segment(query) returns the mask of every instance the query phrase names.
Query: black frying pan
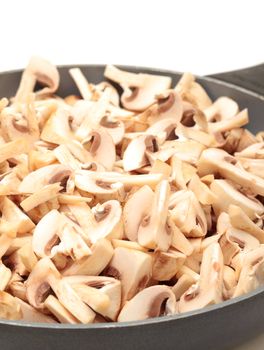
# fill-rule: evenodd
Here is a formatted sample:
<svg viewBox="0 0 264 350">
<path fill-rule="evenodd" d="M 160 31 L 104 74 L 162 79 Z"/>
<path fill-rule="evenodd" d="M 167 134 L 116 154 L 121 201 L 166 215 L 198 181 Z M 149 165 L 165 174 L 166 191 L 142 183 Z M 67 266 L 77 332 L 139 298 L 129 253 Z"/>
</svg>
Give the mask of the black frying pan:
<svg viewBox="0 0 264 350">
<path fill-rule="evenodd" d="M 15 321 L 0 320 L 0 350 L 90 350 L 164 350 L 168 349 L 183 350 L 219 350 L 230 349 L 264 331 L 264 286 L 253 292 L 238 298 L 200 310 L 179 315 L 163 317 L 138 322 L 97 324 L 87 325 L 34 324 Z M 248 107 L 250 118 L 249 129 L 254 132 L 264 129 L 264 79 L 264 64 L 256 67 L 233 72 L 219 74 L 214 77 L 202 77 L 198 80 L 213 99 L 222 96 L 229 96 L 238 102 L 241 108 Z M 0 97 L 9 97 L 14 95 L 20 81 L 21 71 L 0 73 Z M 59 68 L 61 80 L 58 94 L 62 96 L 78 92 L 68 73 L 69 66 Z M 96 83 L 103 80 L 104 65 L 84 65 L 80 68 L 91 82 Z M 135 72 L 143 72 L 153 74 L 164 74 L 172 77 L 174 85 L 180 77 L 180 73 L 134 67 L 120 67 Z"/>
</svg>

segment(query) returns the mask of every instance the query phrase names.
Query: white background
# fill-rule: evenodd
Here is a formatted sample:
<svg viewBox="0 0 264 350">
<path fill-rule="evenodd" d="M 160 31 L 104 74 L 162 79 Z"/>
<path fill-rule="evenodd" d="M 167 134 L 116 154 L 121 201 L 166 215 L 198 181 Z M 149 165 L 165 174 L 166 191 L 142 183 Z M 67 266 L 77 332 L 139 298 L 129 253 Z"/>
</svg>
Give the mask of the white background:
<svg viewBox="0 0 264 350">
<path fill-rule="evenodd" d="M 46 0 L 40 1 L 20 0 L 0 0 L 0 39 L 0 70 L 4 70 L 24 66 L 32 54 L 42 55 L 57 64 L 68 63 L 117 63 L 158 67 L 203 74 L 230 70 L 264 62 L 263 33 L 263 12 L 264 2 L 260 0 L 226 0 L 216 1 L 200 0 L 194 1 L 152 0 L 95 0 L 91 1 L 79 0 Z"/>
<path fill-rule="evenodd" d="M 0 0 L 0 70 L 4 70 L 24 67 L 31 55 L 36 54 L 47 58 L 56 64 L 77 63 L 110 63 L 149 66 L 184 71 L 190 71 L 197 74 L 207 74 L 240 68 L 264 62 L 264 22 L 263 18 L 264 2 L 260 0 L 245 1 L 241 0 L 224 0 L 218 1 L 200 0 L 194 1 L 152 0 L 104 0 L 83 1 L 77 0 L 68 1 L 58 0 L 28 1 Z M 240 350 L 263 349 L 264 339 L 258 338 Z"/>
</svg>

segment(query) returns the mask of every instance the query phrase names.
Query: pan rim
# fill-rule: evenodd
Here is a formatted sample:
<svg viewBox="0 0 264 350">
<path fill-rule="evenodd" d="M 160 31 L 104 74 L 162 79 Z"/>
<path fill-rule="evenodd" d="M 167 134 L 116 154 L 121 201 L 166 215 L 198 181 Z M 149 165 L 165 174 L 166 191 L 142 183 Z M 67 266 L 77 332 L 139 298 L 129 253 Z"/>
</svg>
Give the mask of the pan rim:
<svg viewBox="0 0 264 350">
<path fill-rule="evenodd" d="M 118 322 L 107 323 L 85 324 L 35 323 L 37 322 L 17 321 L 0 319 L 0 326 L 5 326 L 5 325 L 28 328 L 36 328 L 54 330 L 81 330 L 110 329 L 145 326 L 148 326 L 180 320 L 192 317 L 197 317 L 201 315 L 208 314 L 216 310 L 219 310 L 248 300 L 264 293 L 264 286 L 261 286 L 253 291 L 240 296 L 214 305 L 184 313 L 167 316 L 162 316 L 140 321 Z M 204 76 L 194 75 L 201 81 L 206 81 L 210 82 L 233 89 L 244 94 L 247 94 L 264 102 L 264 96 L 255 92 L 231 83 L 225 82 L 215 78 Z M 116 64 L 116 66 L 122 69 L 128 69 L 148 71 L 149 73 L 164 74 L 170 76 L 176 74 L 182 74 L 182 72 L 171 70 L 161 69 L 153 67 L 136 66 L 130 65 L 124 65 Z M 83 68 L 89 68 L 93 69 L 98 68 L 103 69 L 107 64 L 66 64 L 64 65 L 55 65 L 59 69 L 68 69 L 76 67 Z M 0 71 L 0 85 L 1 83 L 1 76 L 11 74 L 22 74 L 23 69 L 15 69 L 11 70 Z"/>
</svg>

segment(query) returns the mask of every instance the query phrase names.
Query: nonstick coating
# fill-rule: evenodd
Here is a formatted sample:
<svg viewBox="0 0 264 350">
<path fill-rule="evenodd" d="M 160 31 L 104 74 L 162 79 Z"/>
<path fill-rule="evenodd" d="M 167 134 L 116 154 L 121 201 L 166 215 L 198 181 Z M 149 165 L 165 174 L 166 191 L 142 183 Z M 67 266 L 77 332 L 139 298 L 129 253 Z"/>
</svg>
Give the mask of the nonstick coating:
<svg viewBox="0 0 264 350">
<path fill-rule="evenodd" d="M 158 318 L 141 322 L 86 325 L 50 325 L 28 324 L 20 322 L 0 320 L 0 350 L 7 350 L 85 350 L 165 350 L 169 349 L 182 350 L 219 350 L 230 349 L 262 332 L 264 328 L 264 286 L 254 292 L 236 299 L 193 312 L 177 316 Z M 239 87 L 209 78 L 200 77 L 198 80 L 213 99 L 222 96 L 229 96 L 238 102 L 241 109 L 248 107 L 251 121 L 248 127 L 252 132 L 256 132 L 264 128 L 263 120 L 264 106 L 264 100 L 262 96 Z M 14 95 L 20 81 L 21 71 L 0 73 L 0 97 L 10 97 Z M 74 66 L 64 66 L 59 68 L 61 80 L 58 94 L 64 96 L 78 92 L 68 73 L 68 69 Z M 97 83 L 103 80 L 104 65 L 80 65 L 83 72 L 90 82 Z M 119 67 L 135 72 L 142 72 L 154 74 L 164 74 L 172 77 L 174 86 L 181 74 L 173 72 L 134 67 Z"/>
</svg>

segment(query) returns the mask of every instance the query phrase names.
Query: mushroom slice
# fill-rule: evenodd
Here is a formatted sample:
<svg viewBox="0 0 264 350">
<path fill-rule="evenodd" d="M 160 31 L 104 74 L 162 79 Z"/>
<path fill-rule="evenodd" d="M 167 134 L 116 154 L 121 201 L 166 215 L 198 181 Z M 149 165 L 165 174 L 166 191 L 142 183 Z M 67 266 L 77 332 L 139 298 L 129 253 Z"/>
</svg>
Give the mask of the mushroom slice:
<svg viewBox="0 0 264 350">
<path fill-rule="evenodd" d="M 74 140 L 75 138 L 73 131 L 71 127 L 72 116 L 71 116 L 69 111 L 60 107 L 51 116 L 45 124 L 40 136 L 41 140 L 52 143 L 57 144 L 62 144 L 70 140 Z"/>
<path fill-rule="evenodd" d="M 141 111 L 147 108 L 155 102 L 155 96 L 160 93 L 169 88 L 171 84 L 171 78 L 166 76 L 153 75 L 138 73 L 140 74 L 131 73 L 123 71 L 113 66 L 107 66 L 104 73 L 105 77 L 120 84 L 120 86 L 124 89 L 123 93 L 121 97 L 121 101 L 124 107 L 129 110 L 137 111 Z"/>
<path fill-rule="evenodd" d="M 86 78 L 83 74 L 81 70 L 78 68 L 71 68 L 73 69 L 69 69 L 69 72 L 74 81 L 78 88 L 84 100 L 90 100 L 92 96 L 91 90 L 89 86 L 89 84 Z"/>
<path fill-rule="evenodd" d="M 213 104 L 208 107 L 203 111 L 206 116 L 206 117 L 209 122 L 214 120 L 218 120 L 220 119 L 222 120 L 231 118 L 237 115 L 239 111 L 239 108 L 237 103 L 229 97 L 224 96 L 215 100 Z"/>
<path fill-rule="evenodd" d="M 254 290 L 258 287 L 264 283 L 264 247 L 263 246 L 251 251 L 244 255 L 243 263 L 240 275 L 237 286 L 233 295 L 233 297 L 236 297 Z"/>
<path fill-rule="evenodd" d="M 169 119 L 171 119 L 174 123 L 178 124 L 182 118 L 183 110 L 183 104 L 181 98 L 175 90 L 166 90 L 161 93 L 155 96 L 156 102 L 147 109 L 141 114 L 137 117 L 144 122 L 146 120 L 150 124 L 152 124 Z M 175 140 L 175 134 L 173 138 Z M 164 124 L 159 124 L 162 125 Z"/>
<path fill-rule="evenodd" d="M 101 118 L 100 123 L 99 123 L 102 128 L 102 129 L 106 130 L 111 137 L 115 145 L 118 145 L 122 140 L 124 136 L 125 130 L 124 123 L 121 121 L 113 118 L 109 118 L 111 117 L 107 115 Z"/>
<path fill-rule="evenodd" d="M 171 315 L 176 313 L 176 301 L 175 296 L 171 289 L 167 286 L 163 285 L 157 286 L 152 286 L 145 289 L 134 296 L 134 298 L 127 302 L 121 311 L 118 318 L 118 322 L 136 321 L 143 320 L 150 318 L 155 317 L 166 315 Z"/>
<path fill-rule="evenodd" d="M 192 245 L 182 232 L 179 229 L 175 224 L 172 219 L 173 218 L 169 217 L 167 223 L 169 227 L 172 232 L 172 239 L 171 246 L 187 256 L 190 256 L 194 251 L 194 249 Z"/>
<path fill-rule="evenodd" d="M 38 323 L 56 323 L 56 321 L 52 318 L 51 317 L 40 312 L 34 308 L 26 302 L 17 297 L 16 296 L 16 300 L 20 306 L 22 315 L 22 318 L 20 318 L 24 321 Z"/>
<path fill-rule="evenodd" d="M 18 248 L 17 253 L 23 264 L 28 272 L 31 272 L 36 264 L 38 260 L 33 251 L 31 242 L 29 242 L 19 249 Z"/>
<path fill-rule="evenodd" d="M 35 208 L 41 204 L 42 204 L 57 197 L 59 193 L 63 188 L 57 183 L 53 184 L 47 185 L 40 189 L 40 190 L 36 191 L 28 197 L 22 201 L 21 201 L 20 205 L 25 212 L 28 212 L 34 208 Z"/>
<path fill-rule="evenodd" d="M 59 85 L 59 74 L 57 68 L 47 61 L 37 56 L 33 56 L 30 60 L 26 68 L 23 73 L 17 93 L 16 92 L 15 102 L 25 102 L 26 98 L 34 89 L 36 82 L 40 83 L 47 86 L 38 92 L 38 94 L 43 94 L 54 93 L 57 89 Z"/>
<path fill-rule="evenodd" d="M 4 292 L 5 291 L 0 291 L 0 318 L 3 319 L 15 320 L 19 320 L 22 318 L 22 314 L 20 306 L 15 297 L 14 297 L 8 293 Z"/>
<path fill-rule="evenodd" d="M 217 198 L 215 194 L 210 190 L 208 186 L 201 181 L 199 177 L 195 174 L 194 174 L 191 179 L 188 185 L 188 188 L 194 193 L 196 197 L 202 205 L 211 205 L 215 202 Z"/>
<path fill-rule="evenodd" d="M 230 205 L 229 208 L 228 212 L 230 220 L 231 225 L 238 229 L 245 231 L 253 236 L 262 244 L 264 243 L 264 231 L 254 223 L 246 213 L 246 212 L 242 210 L 243 209 L 236 205 Z"/>
<path fill-rule="evenodd" d="M 1 144 L 0 147 L 0 163 L 4 162 L 6 160 L 17 156 L 24 153 L 28 153 L 29 149 L 29 144 L 26 138 L 22 139 L 23 138 L 20 138 L 13 141 Z"/>
<path fill-rule="evenodd" d="M 131 195 L 126 202 L 123 210 L 124 226 L 125 233 L 127 238 L 131 241 L 137 241 L 138 235 L 138 230 L 143 217 L 145 217 L 150 210 L 154 198 L 154 194 L 149 186 L 145 185 L 133 193 Z"/>
<path fill-rule="evenodd" d="M 76 324 L 79 323 L 77 319 L 59 302 L 59 300 L 52 295 L 49 295 L 45 301 L 44 302 L 45 307 L 62 323 Z"/>
<path fill-rule="evenodd" d="M 33 229 L 34 229 L 35 225 L 27 215 L 23 213 L 23 211 L 14 203 L 9 199 L 6 197 L 1 201 L 0 205 L 0 209 L 2 214 L 2 218 L 16 226 L 18 235 L 19 234 L 24 234 L 31 231 Z"/>
<path fill-rule="evenodd" d="M 89 238 L 93 244 L 94 243 L 101 238 L 109 238 L 107 239 L 116 238 L 121 239 L 123 236 L 122 211 L 121 205 L 118 201 L 114 200 L 110 200 L 100 205 L 95 206 L 92 210 L 94 217 L 94 222 L 90 229 Z"/>
<path fill-rule="evenodd" d="M 256 238 L 245 231 L 240 230 L 233 227 L 229 227 L 231 228 L 228 228 L 225 234 L 220 238 L 219 242 L 222 249 L 224 260 L 225 265 L 230 265 L 232 259 L 241 249 L 244 253 L 245 252 L 256 249 L 260 246 L 260 243 Z"/>
<path fill-rule="evenodd" d="M 190 73 L 184 73 L 180 80 L 178 82 L 175 88 L 176 92 L 178 92 L 183 99 L 184 100 L 189 102 L 196 106 L 201 110 L 203 110 L 208 107 L 211 106 L 212 102 L 210 98 L 204 89 L 199 83 L 195 82 L 195 77 Z"/>
<path fill-rule="evenodd" d="M 172 290 L 176 298 L 176 301 L 178 301 L 181 297 L 196 281 L 190 275 L 184 274 L 183 275 L 179 277 L 176 283 L 172 288 Z"/>
<path fill-rule="evenodd" d="M 64 276 L 79 275 L 88 275 L 95 276 L 100 274 L 106 267 L 110 261 L 113 255 L 114 251 L 110 242 L 106 239 L 102 238 L 96 242 L 91 246 L 91 255 L 83 258 L 78 261 L 72 263 L 68 266 L 62 272 Z"/>
<path fill-rule="evenodd" d="M 36 226 L 33 235 L 32 245 L 34 253 L 38 256 L 42 258 L 50 255 L 52 247 L 57 243 L 58 245 L 59 237 L 59 233 L 62 229 L 64 223 L 63 216 L 56 210 L 52 210 L 41 219 Z"/>
<path fill-rule="evenodd" d="M 1 218 L 0 221 L 0 259 L 3 257 L 12 243 L 13 239 L 16 237 L 17 231 L 16 227 L 14 224 L 10 223 L 5 220 Z"/>
<path fill-rule="evenodd" d="M 152 259 L 150 255 L 146 253 L 136 250 L 129 249 L 120 247 L 115 249 L 113 257 L 109 264 L 104 272 L 105 275 L 113 277 L 121 281 L 122 289 L 122 304 L 124 304 L 126 300 L 130 300 L 137 293 L 141 290 L 145 288 L 150 279 L 152 271 Z"/>
<path fill-rule="evenodd" d="M 115 172 L 95 172 L 83 170 L 75 172 L 75 183 L 77 188 L 84 191 L 94 194 L 99 197 L 107 198 L 115 196 L 121 200 L 124 195 L 124 188 L 129 189 L 135 186 L 139 186 L 148 185 L 152 188 L 155 188 L 158 183 L 162 180 L 162 174 L 131 175 L 122 174 Z"/>
<path fill-rule="evenodd" d="M 234 187 L 230 181 L 220 179 L 216 179 L 211 183 L 210 188 L 214 195 L 216 199 L 213 204 L 214 210 L 217 216 L 222 212 L 227 212 L 230 205 L 236 205 L 242 208 L 249 217 L 253 219 L 258 215 L 262 215 L 264 211 L 263 205 L 257 199 L 248 197 L 239 191 Z"/>
<path fill-rule="evenodd" d="M 137 243 L 137 242 L 119 239 L 112 239 L 111 242 L 114 248 L 122 247 L 125 248 L 137 250 L 144 252 L 148 252 L 148 250 Z"/>
<path fill-rule="evenodd" d="M 235 153 L 235 157 L 241 157 L 253 159 L 257 160 L 258 159 L 263 159 L 264 157 L 264 142 L 259 142 L 250 145 L 239 152 L 237 152 Z"/>
<path fill-rule="evenodd" d="M 81 236 L 77 233 L 76 226 L 78 226 L 71 222 L 68 222 L 65 217 L 56 210 L 53 210 L 48 213 L 40 220 L 35 229 L 33 235 L 32 246 L 35 253 L 40 257 L 47 257 L 45 256 L 53 257 L 59 253 L 69 256 L 74 260 L 82 258 L 88 256 L 91 252 L 89 248 L 83 240 Z"/>
<path fill-rule="evenodd" d="M 30 274 L 27 281 L 27 297 L 30 304 L 37 309 L 44 309 L 44 302 L 50 293 L 52 289 L 64 307 L 76 317 L 76 318 L 83 323 L 89 323 L 93 321 L 95 314 L 87 305 L 83 303 L 79 297 L 69 284 L 62 280 L 58 271 L 54 265 L 49 258 L 44 258 L 39 260 L 34 269 Z"/>
<path fill-rule="evenodd" d="M 224 177 L 231 180 L 240 185 L 246 188 L 249 188 L 252 192 L 257 194 L 264 195 L 264 179 L 261 178 L 246 171 L 235 165 L 237 162 L 237 160 L 226 152 L 222 150 L 213 148 L 208 149 L 204 150 L 198 162 L 198 172 L 200 176 L 202 176 L 214 173 L 218 173 Z"/>
<path fill-rule="evenodd" d="M 157 121 L 149 127 L 146 131 L 147 134 L 155 136 L 159 139 L 170 140 L 178 139 L 177 138 L 175 131 L 177 125 L 176 121 L 172 118 L 166 118 L 161 120 Z"/>
<path fill-rule="evenodd" d="M 213 243 L 206 248 L 203 254 L 202 262 L 201 266 L 200 279 L 198 283 L 192 285 L 181 297 L 179 303 L 179 311 L 180 313 L 189 311 L 207 306 L 213 304 L 223 301 L 222 293 L 223 277 L 223 257 L 219 243 Z"/>
<path fill-rule="evenodd" d="M 253 174 L 262 178 L 264 178 L 264 173 L 263 175 L 264 169 L 264 160 L 262 159 L 251 159 L 239 157 L 237 155 L 237 158 L 239 162 L 245 170 Z"/>
<path fill-rule="evenodd" d="M 139 244 L 143 246 L 148 248 L 153 249 L 157 248 L 163 251 L 167 251 L 171 243 L 172 238 L 171 234 L 166 226 L 166 221 L 168 213 L 168 209 L 170 192 L 170 188 L 169 184 L 167 180 L 163 180 L 157 185 L 151 208 L 151 210 L 143 217 L 138 230 L 138 240 Z"/>
<path fill-rule="evenodd" d="M 196 165 L 196 164 L 202 153 L 205 149 L 205 146 L 203 145 L 199 142 L 192 140 L 184 140 L 178 139 L 180 140 L 172 141 L 167 141 L 161 146 L 161 150 L 168 148 L 172 148 L 173 152 L 170 156 L 174 155 L 176 156 L 183 161 L 192 164 Z"/>
<path fill-rule="evenodd" d="M 171 250 L 171 251 L 166 252 L 156 251 L 154 254 L 153 258 L 152 277 L 154 280 L 161 281 L 166 281 L 170 280 L 173 276 L 175 276 L 177 272 L 184 263 L 186 256 L 183 254 L 179 252 Z"/>
<path fill-rule="evenodd" d="M 102 128 L 100 129 L 92 130 L 89 134 L 87 138 L 82 141 L 84 148 L 90 152 L 95 162 L 98 162 L 104 166 L 106 170 L 111 171 L 113 167 L 116 157 L 115 145 L 112 138 L 108 132 Z"/>
<path fill-rule="evenodd" d="M 11 278 L 12 274 L 11 270 L 8 268 L 0 261 L 0 291 L 4 291 L 6 288 Z"/>
<path fill-rule="evenodd" d="M 178 228 L 188 237 L 204 237 L 207 232 L 207 222 L 205 214 L 201 206 L 192 191 L 186 190 L 181 190 L 173 194 L 170 199 L 170 214 L 172 219 Z"/>
<path fill-rule="evenodd" d="M 62 184 L 60 185 L 65 186 L 65 184 L 72 173 L 72 169 L 70 167 L 60 164 L 52 164 L 32 172 L 23 179 L 19 187 L 20 193 L 33 193 L 42 189 L 44 186 L 57 183 Z"/>
<path fill-rule="evenodd" d="M 154 152 L 157 151 L 157 142 L 154 136 L 150 135 L 143 135 L 133 139 L 129 144 L 124 153 L 123 158 L 123 166 L 125 171 L 131 171 L 142 167 L 150 163 L 146 155 L 146 151 L 150 151 Z"/>
<path fill-rule="evenodd" d="M 239 128 L 245 125 L 249 122 L 248 114 L 248 110 L 244 109 L 235 116 L 231 118 L 221 120 L 221 121 L 216 122 L 212 123 L 208 123 L 208 125 L 210 133 L 225 132 L 231 130 L 235 128 Z"/>
<path fill-rule="evenodd" d="M 88 305 L 103 316 L 114 321 L 115 321 L 119 312 L 121 303 L 121 285 L 120 281 L 110 277 L 98 276 L 72 276 L 63 278 L 70 284 L 71 284 L 76 291 Z M 96 305 L 92 305 L 92 298 Z M 106 302 L 102 303 L 105 299 Z"/>
</svg>

